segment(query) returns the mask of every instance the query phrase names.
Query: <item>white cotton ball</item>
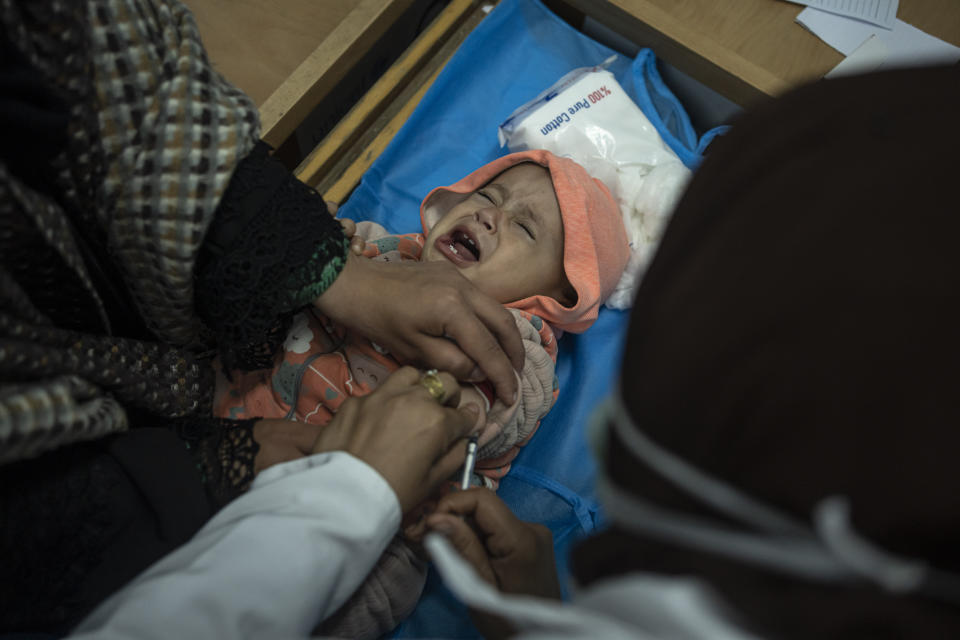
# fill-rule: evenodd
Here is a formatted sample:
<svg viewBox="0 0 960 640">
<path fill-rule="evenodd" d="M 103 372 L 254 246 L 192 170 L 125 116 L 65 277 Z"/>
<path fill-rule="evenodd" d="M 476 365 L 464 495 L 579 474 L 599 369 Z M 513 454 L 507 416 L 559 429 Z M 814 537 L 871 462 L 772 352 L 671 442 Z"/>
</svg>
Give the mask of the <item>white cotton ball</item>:
<svg viewBox="0 0 960 640">
<path fill-rule="evenodd" d="M 605 303 L 609 308 L 620 309 L 630 308 L 635 291 L 655 253 L 671 215 L 691 175 L 691 171 L 678 161 L 647 167 L 626 167 L 621 169 L 618 176 L 622 194 L 618 201 L 624 216 L 624 220 L 631 246 L 631 255 L 627 266 L 613 293 Z"/>
</svg>

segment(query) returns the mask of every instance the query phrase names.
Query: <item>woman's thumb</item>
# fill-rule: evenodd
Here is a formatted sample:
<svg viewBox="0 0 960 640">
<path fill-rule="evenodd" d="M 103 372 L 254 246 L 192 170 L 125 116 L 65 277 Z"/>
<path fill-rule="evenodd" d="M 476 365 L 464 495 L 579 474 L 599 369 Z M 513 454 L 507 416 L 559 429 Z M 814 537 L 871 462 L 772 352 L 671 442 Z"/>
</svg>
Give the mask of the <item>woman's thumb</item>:
<svg viewBox="0 0 960 640">
<path fill-rule="evenodd" d="M 479 432 L 486 423 L 486 412 L 476 403 L 470 402 L 459 408 L 460 413 L 465 416 L 471 426 L 465 435 L 468 436 Z"/>
</svg>

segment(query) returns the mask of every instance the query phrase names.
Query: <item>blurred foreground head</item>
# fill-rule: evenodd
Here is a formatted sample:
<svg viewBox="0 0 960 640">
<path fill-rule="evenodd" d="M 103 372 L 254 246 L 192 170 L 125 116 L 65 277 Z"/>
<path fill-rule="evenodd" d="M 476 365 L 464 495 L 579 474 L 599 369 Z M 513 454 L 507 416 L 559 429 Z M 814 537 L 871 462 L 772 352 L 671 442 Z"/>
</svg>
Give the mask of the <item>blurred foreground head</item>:
<svg viewBox="0 0 960 640">
<path fill-rule="evenodd" d="M 960 68 L 900 71 L 817 83 L 748 113 L 711 151 L 678 208 L 636 299 L 622 370 L 620 399 L 632 426 L 665 451 L 817 533 L 815 513 L 831 495 L 843 497 L 849 507 L 849 528 L 874 551 L 960 577 L 960 159 Z M 617 526 L 580 547 L 574 557 L 575 572 L 582 583 L 632 571 L 698 575 L 717 588 L 748 628 L 770 637 L 960 637 L 960 597 L 929 597 L 922 589 L 894 592 L 874 580 L 821 580 Z M 681 487 L 632 453 L 621 438 L 611 435 L 604 449 L 606 471 L 615 485 L 669 512 L 705 518 L 722 530 L 754 534 L 758 529 L 703 501 L 700 488 Z"/>
</svg>

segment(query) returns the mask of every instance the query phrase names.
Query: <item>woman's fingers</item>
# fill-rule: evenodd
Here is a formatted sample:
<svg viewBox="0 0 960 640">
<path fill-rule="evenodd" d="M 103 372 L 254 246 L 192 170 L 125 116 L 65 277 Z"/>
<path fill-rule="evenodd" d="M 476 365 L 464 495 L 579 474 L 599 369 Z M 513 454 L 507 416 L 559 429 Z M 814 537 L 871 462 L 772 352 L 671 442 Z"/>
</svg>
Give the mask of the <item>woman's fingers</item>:
<svg viewBox="0 0 960 640">
<path fill-rule="evenodd" d="M 454 492 L 444 496 L 438 503 L 436 513 L 440 514 L 444 513 L 471 518 L 477 528 L 484 537 L 497 536 L 504 536 L 511 537 L 509 533 L 527 525 L 517 518 L 505 503 L 489 490 L 481 488 L 473 488 L 468 490 Z"/>
<path fill-rule="evenodd" d="M 450 373 L 443 371 L 431 370 L 422 374 L 417 383 L 422 390 L 426 392 L 428 396 L 443 406 L 449 406 L 456 407 L 459 403 L 461 389 L 456 379 Z"/>
<path fill-rule="evenodd" d="M 447 371 L 433 371 L 432 376 L 437 381 L 424 380 L 428 377 L 426 372 L 410 366 L 404 366 L 392 373 L 378 389 L 393 395 L 405 393 L 411 393 L 425 400 L 429 399 L 443 406 L 455 406 L 459 403 L 460 393 L 460 386 L 455 377 Z M 443 395 L 435 397 L 431 389 Z"/>
<path fill-rule="evenodd" d="M 473 305 L 474 311 L 502 347 L 510 361 L 516 371 L 522 371 L 525 358 L 525 352 L 522 340 L 513 317 L 500 303 L 489 305 L 485 299 Z"/>
<path fill-rule="evenodd" d="M 492 585 L 497 586 L 497 578 L 490 563 L 485 546 L 476 533 L 463 518 L 441 513 L 436 513 L 427 517 L 426 521 L 428 528 L 443 534 L 463 558 L 469 562 L 483 579 Z"/>
<path fill-rule="evenodd" d="M 448 318 L 443 327 L 444 335 L 453 339 L 465 355 L 461 367 L 468 371 L 457 371 L 465 380 L 478 381 L 485 378 L 493 384 L 499 398 L 508 405 L 514 403 L 514 395 L 517 391 L 515 371 L 523 366 L 524 350 L 520 336 L 512 317 L 500 304 L 487 297 L 473 297 L 469 306 L 461 305 L 450 309 Z"/>
<path fill-rule="evenodd" d="M 483 546 L 484 556 L 496 578 L 496 584 L 505 592 L 521 593 L 558 598 L 560 593 L 553 553 L 552 537 L 549 530 L 542 526 L 521 521 L 510 510 L 495 494 L 485 489 L 471 489 L 466 491 L 450 493 L 439 501 L 435 513 L 427 518 L 427 525 L 432 528 L 449 524 L 448 518 L 464 518 L 471 524 Z"/>
</svg>

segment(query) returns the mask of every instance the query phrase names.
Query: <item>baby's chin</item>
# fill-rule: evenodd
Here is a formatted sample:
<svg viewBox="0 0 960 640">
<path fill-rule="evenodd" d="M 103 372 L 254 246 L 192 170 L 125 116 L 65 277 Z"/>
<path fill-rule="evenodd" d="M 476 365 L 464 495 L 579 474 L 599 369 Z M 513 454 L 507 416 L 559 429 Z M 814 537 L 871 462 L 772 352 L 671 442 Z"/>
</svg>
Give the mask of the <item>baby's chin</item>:
<svg viewBox="0 0 960 640">
<path fill-rule="evenodd" d="M 459 270 L 459 265 L 449 259 L 441 252 L 432 245 L 425 247 L 420 258 L 421 262 L 442 262 L 450 264 Z"/>
</svg>

